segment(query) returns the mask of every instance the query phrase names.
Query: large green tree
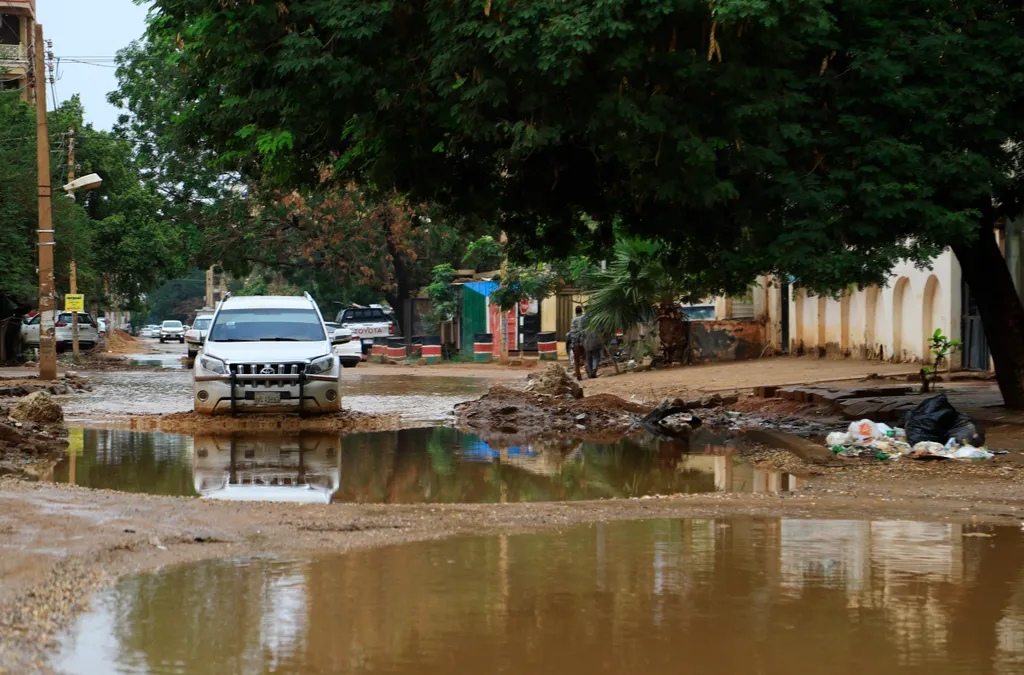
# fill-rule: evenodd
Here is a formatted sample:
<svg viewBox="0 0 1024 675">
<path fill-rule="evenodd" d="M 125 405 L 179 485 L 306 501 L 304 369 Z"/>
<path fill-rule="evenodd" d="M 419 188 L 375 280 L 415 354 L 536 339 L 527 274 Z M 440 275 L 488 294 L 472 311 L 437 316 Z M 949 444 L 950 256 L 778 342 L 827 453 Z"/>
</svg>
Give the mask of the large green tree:
<svg viewBox="0 0 1024 675">
<path fill-rule="evenodd" d="M 599 0 L 569 4 L 547 0 L 477 0 L 452 2 L 324 0 L 155 0 L 149 40 L 176 45 L 168 60 L 180 70 L 167 94 L 176 142 L 215 152 L 222 169 L 281 185 L 319 184 L 325 176 L 402 190 L 417 200 L 434 200 L 465 216 L 499 223 L 510 235 L 512 251 L 533 245 L 553 254 L 570 250 L 582 239 L 610 246 L 613 221 L 625 232 L 665 242 L 676 264 L 724 291 L 741 288 L 760 272 L 792 275 L 814 290 L 835 291 L 851 283 L 884 283 L 895 260 L 924 264 L 942 248 L 951 245 L 978 300 L 1004 397 L 1011 406 L 1024 407 L 1024 311 L 992 235 L 1001 222 L 1020 213 L 1024 80 L 1024 5 L 1006 0 L 714 0 Z M 583 213 L 602 225 L 588 228 Z"/>
</svg>

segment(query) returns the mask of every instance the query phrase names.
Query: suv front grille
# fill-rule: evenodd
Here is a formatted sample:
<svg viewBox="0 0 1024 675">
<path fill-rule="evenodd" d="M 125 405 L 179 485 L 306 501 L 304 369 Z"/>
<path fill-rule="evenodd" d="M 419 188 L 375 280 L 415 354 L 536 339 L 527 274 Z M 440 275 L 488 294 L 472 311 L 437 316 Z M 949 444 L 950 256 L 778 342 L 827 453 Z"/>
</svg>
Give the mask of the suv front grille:
<svg viewBox="0 0 1024 675">
<path fill-rule="evenodd" d="M 266 374 L 266 379 L 246 379 L 237 381 L 237 386 L 248 387 L 278 387 L 297 386 L 299 382 L 295 379 L 275 379 L 274 375 L 281 375 L 285 374 L 296 375 L 304 371 L 306 363 L 279 363 L 275 364 L 230 364 L 231 372 L 237 375 L 255 375 Z M 273 373 L 266 372 L 269 368 Z"/>
</svg>

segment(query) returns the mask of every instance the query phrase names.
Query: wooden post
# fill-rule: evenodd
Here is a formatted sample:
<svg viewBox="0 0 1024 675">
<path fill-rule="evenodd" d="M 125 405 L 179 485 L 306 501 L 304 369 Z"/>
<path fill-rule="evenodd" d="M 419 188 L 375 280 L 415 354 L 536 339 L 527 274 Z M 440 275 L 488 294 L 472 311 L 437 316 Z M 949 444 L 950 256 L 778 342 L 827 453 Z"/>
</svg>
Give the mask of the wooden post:
<svg viewBox="0 0 1024 675">
<path fill-rule="evenodd" d="M 498 313 L 500 324 L 498 328 L 499 350 L 499 362 L 503 365 L 508 365 L 509 361 L 508 328 L 508 313 L 500 308 Z M 502 284 L 507 283 L 508 262 L 507 249 L 507 245 L 508 239 L 506 233 L 502 230 L 499 241 L 505 249 L 502 259 L 501 268 L 501 276 Z"/>
<path fill-rule="evenodd" d="M 55 380 L 57 375 L 54 317 L 54 232 L 52 223 L 51 200 L 52 195 L 47 121 L 43 29 L 42 25 L 37 23 L 35 30 L 35 48 L 34 70 L 37 128 L 38 216 L 40 345 L 39 380 Z"/>
<path fill-rule="evenodd" d="M 69 184 L 74 181 L 75 173 L 75 131 L 73 127 L 68 129 L 69 147 L 67 171 L 68 175 L 67 179 Z M 72 319 L 73 355 L 76 362 L 80 354 L 79 341 L 79 317 L 77 311 L 72 311 Z M 70 291 L 73 295 L 77 293 L 77 271 L 74 252 L 73 252 L 70 263 Z M 74 192 L 73 190 L 68 192 L 74 200 Z"/>
</svg>

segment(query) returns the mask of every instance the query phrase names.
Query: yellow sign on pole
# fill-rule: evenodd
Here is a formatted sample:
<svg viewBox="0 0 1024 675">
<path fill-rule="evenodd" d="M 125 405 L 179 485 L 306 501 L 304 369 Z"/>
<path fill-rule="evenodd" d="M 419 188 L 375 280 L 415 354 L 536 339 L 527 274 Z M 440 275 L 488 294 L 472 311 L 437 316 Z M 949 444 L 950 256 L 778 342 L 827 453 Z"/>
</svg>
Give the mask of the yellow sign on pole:
<svg viewBox="0 0 1024 675">
<path fill-rule="evenodd" d="M 67 294 L 64 296 L 65 300 L 65 311 L 76 311 L 80 312 L 85 310 L 84 294 Z"/>
<path fill-rule="evenodd" d="M 68 444 L 67 454 L 70 456 L 82 456 L 84 449 L 83 428 L 72 428 L 68 430 Z"/>
</svg>

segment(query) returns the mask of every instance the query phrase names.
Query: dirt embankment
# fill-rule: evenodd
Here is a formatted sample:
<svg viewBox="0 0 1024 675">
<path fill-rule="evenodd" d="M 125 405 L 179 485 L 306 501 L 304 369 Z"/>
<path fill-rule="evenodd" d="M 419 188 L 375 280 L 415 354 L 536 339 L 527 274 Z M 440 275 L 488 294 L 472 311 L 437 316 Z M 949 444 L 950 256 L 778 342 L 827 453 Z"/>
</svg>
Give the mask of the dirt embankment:
<svg viewBox="0 0 1024 675">
<path fill-rule="evenodd" d="M 527 440 L 552 438 L 557 436 L 591 440 L 618 440 L 633 424 L 633 415 L 642 415 L 648 411 L 648 406 L 631 403 L 613 395 L 603 394 L 578 399 L 547 395 L 495 386 L 479 399 L 460 404 L 455 407 L 456 426 L 478 435 L 490 444 L 499 446 L 523 442 Z"/>
</svg>

